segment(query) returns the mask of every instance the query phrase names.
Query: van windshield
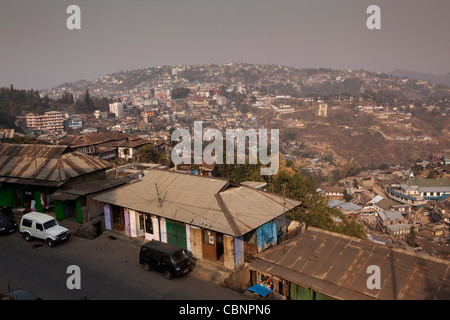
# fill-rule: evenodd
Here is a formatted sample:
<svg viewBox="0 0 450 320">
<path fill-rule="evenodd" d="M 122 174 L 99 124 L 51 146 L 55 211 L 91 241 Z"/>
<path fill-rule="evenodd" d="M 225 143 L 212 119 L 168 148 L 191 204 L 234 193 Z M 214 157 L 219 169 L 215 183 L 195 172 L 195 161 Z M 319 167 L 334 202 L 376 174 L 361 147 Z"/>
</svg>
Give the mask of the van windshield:
<svg viewBox="0 0 450 320">
<path fill-rule="evenodd" d="M 53 227 L 57 225 L 58 225 L 56 220 L 54 219 L 49 221 L 45 223 L 44 224 L 44 229 L 48 229 Z"/>
<path fill-rule="evenodd" d="M 172 256 L 172 259 L 175 264 L 182 261 L 188 257 L 184 250 L 181 250 L 177 252 Z"/>
</svg>

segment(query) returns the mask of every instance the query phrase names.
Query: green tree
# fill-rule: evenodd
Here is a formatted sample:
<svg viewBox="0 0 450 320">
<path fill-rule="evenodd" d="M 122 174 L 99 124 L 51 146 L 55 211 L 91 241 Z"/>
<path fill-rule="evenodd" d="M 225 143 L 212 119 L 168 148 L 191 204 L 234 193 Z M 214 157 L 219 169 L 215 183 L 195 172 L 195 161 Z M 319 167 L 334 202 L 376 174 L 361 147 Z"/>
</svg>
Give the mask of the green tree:
<svg viewBox="0 0 450 320">
<path fill-rule="evenodd" d="M 190 89 L 188 88 L 174 88 L 171 95 L 172 99 L 183 99 L 187 97 L 190 93 Z"/>
<path fill-rule="evenodd" d="M 61 102 L 67 104 L 73 104 L 74 102 L 73 94 L 66 91 L 65 90 L 62 96 L 61 101 Z"/>
<path fill-rule="evenodd" d="M 246 181 L 264 181 L 264 180 L 260 173 L 261 167 L 261 163 L 255 164 L 248 164 L 248 156 L 245 164 L 236 164 L 236 160 L 234 164 L 216 164 L 216 165 L 213 171 L 213 175 L 226 178 L 234 182 L 239 183 Z"/>
<path fill-rule="evenodd" d="M 432 168 L 431 168 L 428 173 L 427 178 L 428 179 L 436 179 L 437 177 L 437 175 L 434 169 Z"/>
<path fill-rule="evenodd" d="M 344 217 L 343 223 L 337 226 L 337 228 L 336 232 L 349 236 L 365 239 L 367 237 L 361 224 L 354 220 L 349 220 L 345 218 Z"/>
<path fill-rule="evenodd" d="M 344 188 L 344 193 L 343 191 L 344 196 L 343 197 L 346 202 L 348 202 L 352 200 L 354 198 L 347 192 L 347 188 Z"/>
<path fill-rule="evenodd" d="M 84 102 L 88 110 L 88 112 L 93 112 L 95 108 L 94 103 L 91 97 L 90 96 L 89 90 L 87 89 L 84 96 Z"/>
<path fill-rule="evenodd" d="M 330 231 L 334 231 L 333 225 L 333 221 L 330 209 L 323 204 L 321 204 L 312 208 L 308 213 L 303 215 L 302 220 L 305 224 L 307 229 L 310 226 Z"/>
<path fill-rule="evenodd" d="M 288 197 L 301 201 L 302 206 L 287 213 L 289 217 L 302 223 L 307 227 L 311 226 L 325 230 L 360 238 L 365 238 L 366 236 L 362 225 L 355 221 L 349 221 L 343 213 L 338 209 L 327 206 L 325 198 L 317 192 L 317 182 L 314 178 L 306 177 L 299 170 L 281 169 L 274 178 L 269 189 L 280 194 L 284 194 Z M 334 222 L 333 218 L 340 218 L 340 223 Z"/>
<path fill-rule="evenodd" d="M 138 149 L 137 154 L 137 158 L 138 158 L 140 162 L 147 163 L 158 163 L 166 165 L 167 164 L 166 157 L 164 154 L 157 151 L 154 148 L 151 144 L 147 144 Z"/>
</svg>

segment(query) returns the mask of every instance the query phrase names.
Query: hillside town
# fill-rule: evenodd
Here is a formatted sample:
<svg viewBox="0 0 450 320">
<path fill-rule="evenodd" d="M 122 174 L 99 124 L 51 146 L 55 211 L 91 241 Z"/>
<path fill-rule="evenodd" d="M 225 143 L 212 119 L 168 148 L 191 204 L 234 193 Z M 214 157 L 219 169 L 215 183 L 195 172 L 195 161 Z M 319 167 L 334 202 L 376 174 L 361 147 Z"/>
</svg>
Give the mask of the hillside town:
<svg viewBox="0 0 450 320">
<path fill-rule="evenodd" d="M 447 98 L 450 89 L 431 83 L 358 70 L 298 69 L 277 65 L 253 65 L 232 63 L 225 65 L 163 66 L 107 75 L 94 80 L 63 85 L 40 92 L 40 97 L 47 100 L 54 109 L 39 113 L 22 113 L 15 118 L 16 128 L 0 128 L 0 207 L 11 205 L 16 215 L 37 211 L 49 213 L 80 237 L 94 239 L 106 231 L 113 230 L 131 239 L 159 240 L 182 247 L 198 259 L 209 259 L 232 271 L 247 263 L 253 275 L 252 282 L 261 284 L 277 263 L 286 263 L 282 243 L 299 237 L 312 242 L 308 229 L 326 243 L 350 241 L 364 251 L 397 249 L 418 259 L 450 261 L 450 145 L 448 121 L 450 102 Z M 238 167 L 226 168 L 207 163 L 174 165 L 171 158 L 173 149 L 172 132 L 177 129 L 193 130 L 194 120 L 203 122 L 203 128 L 248 130 L 264 128 L 280 130 L 280 172 L 274 177 L 262 177 L 247 166 L 243 174 Z M 331 219 L 327 229 L 295 217 L 311 214 L 319 203 L 325 203 Z M 310 180 L 314 188 L 295 197 L 298 185 L 286 185 L 280 176 L 297 174 Z M 282 297 L 300 296 L 300 291 L 286 291 L 287 279 L 270 274 L 277 282 L 276 292 Z M 351 285 L 335 297 L 327 290 L 315 292 L 316 297 L 346 298 Z M 93 103 L 91 97 L 106 98 L 102 103 Z M 358 287 L 355 292 L 362 297 L 368 293 Z M 79 112 L 83 103 L 89 112 Z M 312 284 L 307 294 L 313 295 Z M 339 278 L 332 285 L 340 286 Z M 446 294 L 436 291 L 438 297 Z M 355 239 L 367 241 L 359 244 Z M 371 298 L 388 298 L 382 295 Z"/>
</svg>

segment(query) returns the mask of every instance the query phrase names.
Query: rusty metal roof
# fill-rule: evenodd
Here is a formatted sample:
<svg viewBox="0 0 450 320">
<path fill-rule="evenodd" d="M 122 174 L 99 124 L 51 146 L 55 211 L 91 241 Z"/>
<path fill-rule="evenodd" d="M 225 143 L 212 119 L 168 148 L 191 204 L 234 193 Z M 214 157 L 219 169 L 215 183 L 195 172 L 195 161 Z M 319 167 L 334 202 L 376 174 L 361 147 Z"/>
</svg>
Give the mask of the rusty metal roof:
<svg viewBox="0 0 450 320">
<path fill-rule="evenodd" d="M 153 141 L 137 138 L 139 139 L 132 139 L 122 142 L 117 143 L 117 147 L 121 147 L 134 148 L 149 144 L 153 145 L 152 142 Z"/>
<path fill-rule="evenodd" d="M 243 186 L 233 186 L 227 179 L 207 177 L 180 172 L 155 168 L 151 170 L 144 176 L 142 181 L 137 181 L 94 196 L 94 200 L 116 205 L 142 212 L 148 213 L 230 235 L 240 236 L 279 216 L 283 213 L 299 205 L 300 202 L 288 199 L 284 200 L 282 196 Z"/>
<path fill-rule="evenodd" d="M 0 182 L 5 182 L 23 184 L 58 186 L 70 179 L 85 174 L 114 166 L 109 162 L 76 152 L 67 152 L 67 146 L 41 145 L 37 145 L 27 144 L 23 145 L 13 144 L 0 144 Z"/>
<path fill-rule="evenodd" d="M 69 187 L 64 187 L 51 195 L 51 200 L 58 200 L 62 201 L 69 200 L 74 200 L 82 196 L 95 193 L 113 188 L 130 182 L 130 178 L 126 177 L 120 178 L 105 178 L 100 180 L 84 182 L 73 185 Z"/>
<path fill-rule="evenodd" d="M 310 288 L 338 299 L 353 300 L 351 299 L 413 300 L 450 299 L 450 262 L 421 254 L 415 253 L 400 249 L 388 247 L 365 240 L 345 236 L 313 228 L 309 228 L 301 234 L 283 244 L 278 245 L 258 254 L 256 260 L 249 265 L 250 269 L 255 270 L 281 278 L 305 287 Z M 381 273 L 381 289 L 368 289 L 367 280 L 372 273 L 367 273 L 367 268 L 372 265 L 379 266 Z"/>
<path fill-rule="evenodd" d="M 60 145 L 67 145 L 71 148 L 75 148 L 85 146 L 96 145 L 107 142 L 112 141 L 127 140 L 130 136 L 130 135 L 117 131 L 106 131 L 108 132 L 97 133 L 85 135 L 70 135 L 58 143 Z"/>
</svg>

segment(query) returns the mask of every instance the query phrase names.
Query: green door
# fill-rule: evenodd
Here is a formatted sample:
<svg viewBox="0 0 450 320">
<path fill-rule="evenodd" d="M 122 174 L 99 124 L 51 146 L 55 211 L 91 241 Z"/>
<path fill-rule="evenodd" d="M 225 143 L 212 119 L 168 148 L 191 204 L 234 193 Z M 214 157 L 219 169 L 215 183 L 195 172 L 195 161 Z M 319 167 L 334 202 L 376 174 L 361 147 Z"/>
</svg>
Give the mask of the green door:
<svg viewBox="0 0 450 320">
<path fill-rule="evenodd" d="M 183 248 L 187 251 L 186 232 L 186 228 L 184 224 L 173 221 L 166 219 L 167 243 Z"/>
<path fill-rule="evenodd" d="M 311 290 L 307 288 L 291 283 L 290 286 L 290 299 L 293 300 L 311 300 Z"/>
<path fill-rule="evenodd" d="M 315 300 L 336 300 L 336 299 L 329 296 L 325 294 L 319 292 L 315 292 Z"/>
</svg>

